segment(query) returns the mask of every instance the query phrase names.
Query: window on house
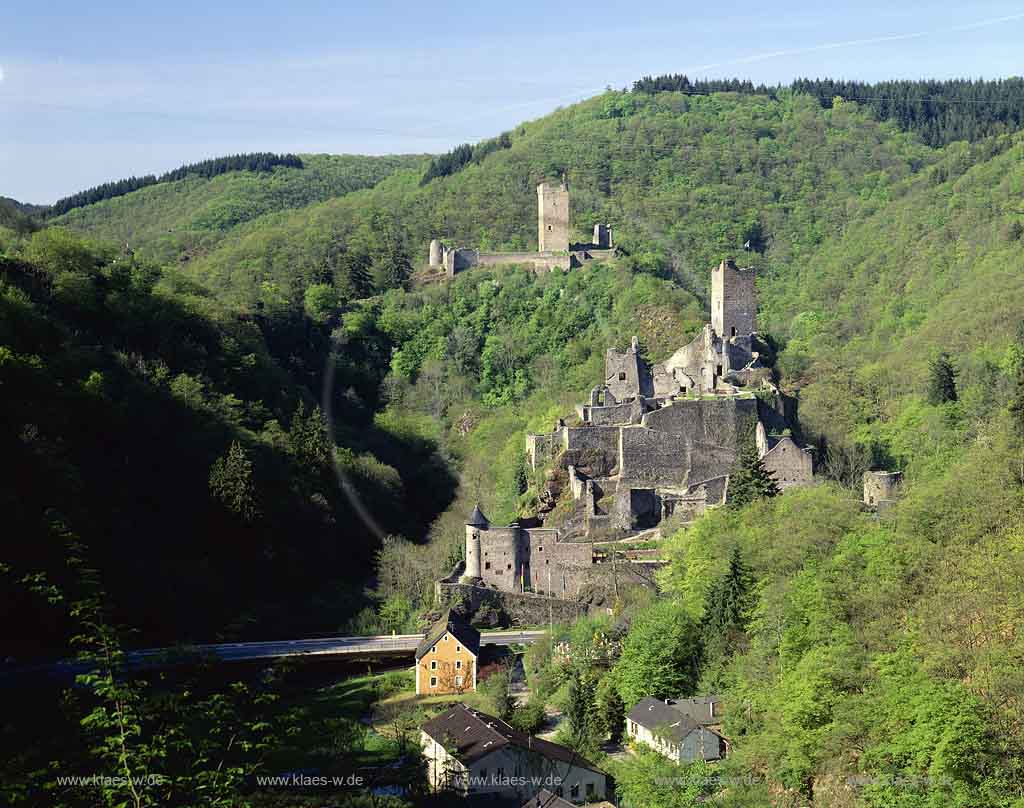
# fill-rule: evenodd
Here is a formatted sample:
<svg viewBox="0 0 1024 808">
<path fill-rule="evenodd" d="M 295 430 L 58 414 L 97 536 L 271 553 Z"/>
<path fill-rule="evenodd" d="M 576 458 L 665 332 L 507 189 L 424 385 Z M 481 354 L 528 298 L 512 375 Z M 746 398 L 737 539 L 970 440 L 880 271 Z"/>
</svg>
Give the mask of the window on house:
<svg viewBox="0 0 1024 808">
<path fill-rule="evenodd" d="M 461 669 L 462 665 L 462 661 L 457 659 L 455 665 L 456 669 Z"/>
<path fill-rule="evenodd" d="M 587 783 L 585 789 L 588 800 L 595 795 L 595 783 Z"/>
<path fill-rule="evenodd" d="M 538 546 L 538 552 L 543 552 L 543 546 Z"/>
<path fill-rule="evenodd" d="M 432 660 L 431 663 L 430 669 L 432 670 L 436 670 L 437 668 L 437 660 Z"/>
<path fill-rule="evenodd" d="M 507 564 L 507 569 L 510 570 L 512 569 L 512 565 L 510 564 L 511 563 Z"/>
<path fill-rule="evenodd" d="M 723 367 L 720 363 L 719 365 L 716 365 L 716 375 L 720 376 L 722 375 Z"/>
<path fill-rule="evenodd" d="M 431 653 L 436 653 L 437 647 L 438 646 L 434 645 L 431 650 Z"/>
<path fill-rule="evenodd" d="M 624 372 L 619 372 L 618 377 L 619 380 L 622 381 L 626 380 L 626 373 Z"/>
<path fill-rule="evenodd" d="M 456 653 L 457 653 L 461 652 L 462 648 L 461 645 L 456 644 L 456 650 L 455 648 Z"/>
<path fill-rule="evenodd" d="M 547 225 L 547 229 L 548 231 L 552 231 L 553 230 L 553 226 L 551 225 Z"/>
<path fill-rule="evenodd" d="M 463 678 L 461 675 L 457 675 L 456 677 L 455 675 L 455 687 L 461 687 L 463 683 Z"/>
<path fill-rule="evenodd" d="M 437 678 L 436 676 L 432 676 L 431 678 L 430 676 L 430 687 L 436 687 L 437 685 Z"/>
<path fill-rule="evenodd" d="M 570 789 L 570 799 L 579 799 L 579 783 L 574 783 Z"/>
<path fill-rule="evenodd" d="M 443 637 L 443 641 L 447 642 L 449 639 L 449 637 L 446 633 Z"/>
<path fill-rule="evenodd" d="M 485 569 L 489 569 L 491 568 L 491 564 L 488 560 L 488 562 L 485 562 Z"/>
<path fill-rule="evenodd" d="M 735 326 L 734 325 L 731 329 L 731 336 L 736 336 L 737 332 L 737 330 Z"/>
</svg>

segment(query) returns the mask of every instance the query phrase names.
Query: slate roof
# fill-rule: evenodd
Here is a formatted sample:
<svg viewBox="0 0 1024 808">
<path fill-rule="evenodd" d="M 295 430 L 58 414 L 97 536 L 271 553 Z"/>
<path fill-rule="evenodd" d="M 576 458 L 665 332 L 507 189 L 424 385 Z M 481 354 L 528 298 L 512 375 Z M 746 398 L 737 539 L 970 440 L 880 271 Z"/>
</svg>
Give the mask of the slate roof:
<svg viewBox="0 0 1024 808">
<path fill-rule="evenodd" d="M 647 697 L 641 700 L 628 714 L 628 719 L 649 730 L 657 730 L 668 739 L 677 742 L 681 741 L 697 728 L 720 723 L 721 716 L 711 716 L 711 704 L 720 702 L 719 697 L 713 696 L 674 700 L 663 700 Z"/>
<path fill-rule="evenodd" d="M 490 523 L 477 504 L 474 509 L 469 519 L 466 524 L 472 527 L 485 528 L 489 527 Z"/>
<path fill-rule="evenodd" d="M 432 648 L 442 637 L 447 632 L 457 639 L 460 643 L 475 656 L 479 656 L 480 633 L 458 614 L 449 609 L 444 612 L 439 619 L 428 630 L 423 641 L 418 645 L 415 654 L 415 659 L 418 660 Z"/>
<path fill-rule="evenodd" d="M 488 715 L 460 703 L 446 710 L 423 725 L 422 730 L 439 744 L 453 750 L 456 758 L 464 764 L 470 764 L 485 757 L 498 749 L 511 745 L 537 753 L 548 759 L 600 772 L 594 765 L 569 748 L 517 731 L 500 719 Z"/>
</svg>

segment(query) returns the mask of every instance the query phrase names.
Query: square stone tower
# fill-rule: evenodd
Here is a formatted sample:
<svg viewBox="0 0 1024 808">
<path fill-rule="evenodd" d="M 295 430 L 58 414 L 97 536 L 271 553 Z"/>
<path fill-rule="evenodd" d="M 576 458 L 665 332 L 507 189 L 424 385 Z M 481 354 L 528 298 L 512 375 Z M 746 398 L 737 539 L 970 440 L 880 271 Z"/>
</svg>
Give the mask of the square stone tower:
<svg viewBox="0 0 1024 808">
<path fill-rule="evenodd" d="M 719 336 L 726 339 L 736 336 L 746 336 L 756 332 L 756 322 L 757 300 L 755 284 L 756 269 L 739 269 L 732 259 L 728 259 L 712 270 L 711 287 L 711 307 L 712 327 Z"/>
<path fill-rule="evenodd" d="M 566 183 L 561 183 L 556 186 L 543 181 L 537 188 L 538 200 L 538 250 L 542 252 L 549 251 L 567 251 L 569 247 L 569 193 Z"/>
</svg>

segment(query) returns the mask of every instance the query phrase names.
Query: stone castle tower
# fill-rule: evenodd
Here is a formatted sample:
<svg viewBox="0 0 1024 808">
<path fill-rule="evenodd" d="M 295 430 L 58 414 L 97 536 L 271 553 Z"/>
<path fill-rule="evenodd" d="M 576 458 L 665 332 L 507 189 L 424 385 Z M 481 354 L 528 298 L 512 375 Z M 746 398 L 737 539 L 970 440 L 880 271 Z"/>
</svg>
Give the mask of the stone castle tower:
<svg viewBox="0 0 1024 808">
<path fill-rule="evenodd" d="M 711 285 L 711 325 L 716 334 L 725 339 L 737 336 L 746 336 L 756 332 L 756 322 L 757 300 L 755 284 L 756 270 L 752 268 L 746 269 L 739 269 L 732 259 L 728 259 L 712 270 Z"/>
<path fill-rule="evenodd" d="M 539 252 L 554 251 L 567 251 L 569 247 L 569 193 L 567 185 L 563 182 L 556 186 L 543 181 L 537 188 L 538 200 L 538 248 Z"/>
</svg>

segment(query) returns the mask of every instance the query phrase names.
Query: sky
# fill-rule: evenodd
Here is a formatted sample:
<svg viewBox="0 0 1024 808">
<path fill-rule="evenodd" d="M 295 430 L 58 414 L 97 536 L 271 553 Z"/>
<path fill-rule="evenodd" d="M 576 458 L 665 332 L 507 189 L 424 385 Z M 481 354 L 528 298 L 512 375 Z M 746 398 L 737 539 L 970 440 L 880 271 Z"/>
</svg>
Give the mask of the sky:
<svg viewBox="0 0 1024 808">
<path fill-rule="evenodd" d="M 661 0 L 631 3 L 519 0 L 513 3 L 463 2 L 239 1 L 96 2 L 0 2 L 0 195 L 42 204 L 109 180 L 164 171 L 204 158 L 239 152 L 434 153 L 485 138 L 611 87 L 624 88 L 641 76 L 683 72 L 693 78 L 740 77 L 771 84 L 808 76 L 872 80 L 895 78 L 997 78 L 1024 74 L 1024 3 L 876 2 L 725 2 L 689 5 Z"/>
</svg>

